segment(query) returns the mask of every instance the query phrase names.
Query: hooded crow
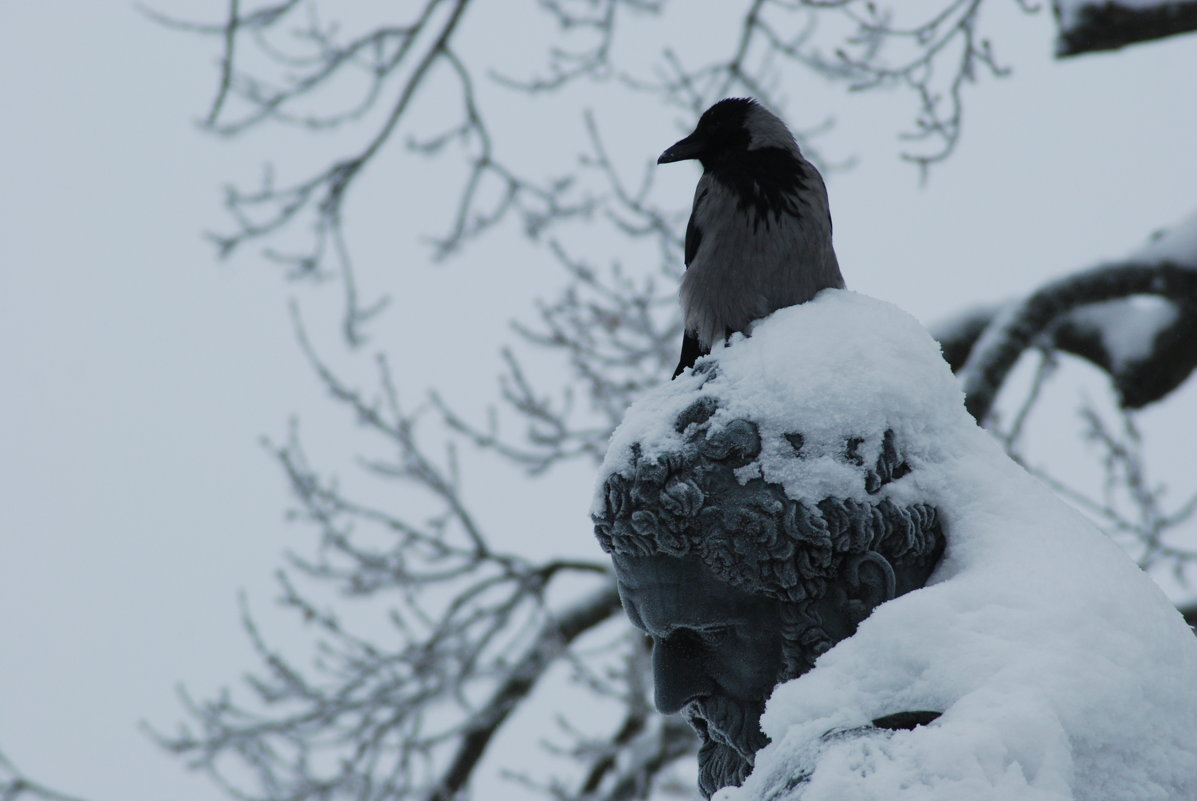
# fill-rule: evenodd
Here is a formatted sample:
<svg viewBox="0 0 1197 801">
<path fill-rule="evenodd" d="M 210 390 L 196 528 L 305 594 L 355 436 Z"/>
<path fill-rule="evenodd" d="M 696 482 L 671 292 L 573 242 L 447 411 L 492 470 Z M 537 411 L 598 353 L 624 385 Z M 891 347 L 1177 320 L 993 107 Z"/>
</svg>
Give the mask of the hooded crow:
<svg viewBox="0 0 1197 801">
<path fill-rule="evenodd" d="M 832 226 L 824 181 L 815 167 L 806 160 L 784 122 L 751 98 L 731 98 L 719 101 L 703 113 L 693 133 L 669 147 L 657 160 L 661 164 L 697 158 L 703 166 L 685 236 L 685 273 L 679 290 L 685 328 L 681 357 L 674 378 L 708 352 L 714 343 L 736 332 L 748 333 L 751 323 L 779 309 L 807 301 L 822 289 L 845 287 L 832 244 Z"/>
</svg>

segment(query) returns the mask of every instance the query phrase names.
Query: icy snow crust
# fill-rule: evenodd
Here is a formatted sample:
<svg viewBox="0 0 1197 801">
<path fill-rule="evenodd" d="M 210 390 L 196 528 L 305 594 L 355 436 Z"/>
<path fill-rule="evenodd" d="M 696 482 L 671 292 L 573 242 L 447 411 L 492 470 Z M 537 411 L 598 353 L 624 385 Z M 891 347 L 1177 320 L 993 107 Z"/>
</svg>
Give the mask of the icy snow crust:
<svg viewBox="0 0 1197 801">
<path fill-rule="evenodd" d="M 1197 800 L 1197 640 L 1153 582 L 1093 525 L 1018 467 L 964 411 L 962 396 L 934 341 L 914 319 L 890 305 L 843 290 L 826 290 L 809 303 L 779 311 L 710 356 L 718 369 L 703 376 L 703 363 L 634 404 L 613 436 L 600 479 L 628 469 L 632 444 L 639 441 L 646 457 L 681 443 L 672 421 L 701 394 L 718 399 L 717 417 L 754 419 L 760 425 L 763 454 L 745 473 L 781 483 L 796 500 L 851 496 L 860 474 L 842 460 L 844 437 L 863 436 L 865 464 L 875 459 L 882 432 L 890 428 L 913 471 L 886 489 L 894 500 L 933 502 L 940 510 L 949 542 L 945 558 L 927 586 L 881 606 L 849 637 L 821 657 L 812 671 L 775 689 L 761 724 L 772 743 L 757 756 L 756 769 L 741 788 L 724 788 L 719 801 L 895 801 L 1165 801 Z M 865 726 L 876 717 L 912 709 L 941 711 L 938 721 L 912 730 L 825 738 L 829 731 Z M 781 458 L 784 433 L 799 430 L 806 438 L 803 459 Z"/>
</svg>

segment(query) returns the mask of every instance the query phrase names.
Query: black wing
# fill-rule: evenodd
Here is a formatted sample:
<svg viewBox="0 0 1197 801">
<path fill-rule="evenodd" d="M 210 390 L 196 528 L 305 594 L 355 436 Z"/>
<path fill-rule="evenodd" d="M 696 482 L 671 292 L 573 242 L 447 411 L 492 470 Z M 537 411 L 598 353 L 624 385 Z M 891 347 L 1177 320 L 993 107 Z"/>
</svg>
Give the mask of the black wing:
<svg viewBox="0 0 1197 801">
<path fill-rule="evenodd" d="M 673 375 L 674 379 L 683 372 L 686 368 L 691 367 L 698 358 L 709 353 L 709 349 L 702 348 L 698 340 L 688 332 L 684 333 L 680 359 Z M 701 242 L 702 236 L 701 230 L 695 223 L 695 215 L 693 212 L 688 221 L 684 244 L 684 259 L 687 269 L 692 262 Z M 695 199 L 695 212 L 706 196 L 705 190 Z"/>
<path fill-rule="evenodd" d="M 687 267 L 691 264 L 701 242 L 702 236 L 701 230 L 695 223 L 695 215 L 693 212 L 688 221 L 685 237 L 684 246 L 684 262 Z M 695 200 L 695 211 L 706 195 L 705 192 Z"/>
<path fill-rule="evenodd" d="M 687 368 L 692 366 L 699 357 L 709 354 L 709 349 L 702 348 L 697 338 L 686 332 L 684 334 L 680 359 L 672 378 L 676 378 L 679 375 Z"/>
</svg>

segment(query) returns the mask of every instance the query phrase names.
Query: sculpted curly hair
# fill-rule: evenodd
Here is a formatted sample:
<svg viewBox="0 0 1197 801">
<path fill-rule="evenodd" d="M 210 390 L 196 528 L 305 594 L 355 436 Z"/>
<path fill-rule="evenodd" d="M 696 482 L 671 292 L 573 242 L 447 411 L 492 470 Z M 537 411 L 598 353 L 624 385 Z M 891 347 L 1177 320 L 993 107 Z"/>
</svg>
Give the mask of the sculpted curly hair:
<svg viewBox="0 0 1197 801">
<path fill-rule="evenodd" d="M 944 537 L 937 509 L 928 504 L 899 505 L 881 494 L 884 487 L 911 472 L 897 450 L 893 431 L 884 432 L 877 463 L 868 467 L 857 453 L 862 438 L 846 438 L 842 459 L 858 467 L 866 500 L 827 497 L 813 504 L 789 498 L 782 486 L 757 477 L 741 483 L 735 472 L 757 460 L 762 450 L 758 425 L 742 418 L 716 426 L 710 423 L 716 409 L 713 399 L 703 398 L 686 408 L 674 423 L 684 442 L 678 449 L 649 459 L 634 445 L 629 467 L 608 477 L 602 488 L 601 510 L 593 516 L 596 535 L 605 552 L 638 556 L 661 554 L 677 557 L 696 555 L 719 579 L 747 591 L 783 601 L 782 632 L 786 642 L 787 674 L 797 675 L 831 644 L 811 603 L 844 577 L 845 569 L 868 553 L 880 555 L 896 569 L 934 566 L 943 552 Z M 800 433 L 785 435 L 798 459 L 804 442 Z"/>
</svg>

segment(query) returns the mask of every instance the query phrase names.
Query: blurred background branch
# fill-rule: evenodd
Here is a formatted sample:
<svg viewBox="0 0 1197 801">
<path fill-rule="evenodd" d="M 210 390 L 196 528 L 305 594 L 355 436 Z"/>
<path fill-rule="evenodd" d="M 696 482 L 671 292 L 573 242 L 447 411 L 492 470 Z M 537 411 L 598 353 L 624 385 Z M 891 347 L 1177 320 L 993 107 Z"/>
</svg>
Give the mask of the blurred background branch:
<svg viewBox="0 0 1197 801">
<path fill-rule="evenodd" d="M 601 459 L 610 432 L 634 398 L 670 375 L 681 331 L 675 295 L 689 197 L 658 197 L 650 163 L 629 166 L 615 142 L 636 102 L 672 110 L 687 121 L 723 95 L 752 94 L 796 123 L 804 152 L 824 169 L 843 168 L 819 150 L 832 120 L 788 115 L 790 88 L 811 79 L 855 93 L 900 91 L 910 104 L 904 155 L 923 176 L 952 155 L 961 140 L 972 85 L 1009 71 L 984 33 L 982 13 L 997 0 L 956 0 L 917 4 L 852 0 L 747 0 L 732 5 L 720 47 L 688 48 L 676 5 L 659 0 L 548 0 L 510 13 L 533 34 L 511 63 L 488 63 L 469 45 L 484 7 L 468 0 L 429 0 L 389 11 L 397 18 L 364 18 L 315 0 L 231 1 L 224 18 L 195 23 L 144 10 L 164 26 L 212 40 L 217 56 L 212 98 L 199 123 L 218 138 L 297 136 L 306 147 L 299 163 L 266 163 L 257 182 L 231 184 L 223 194 L 227 225 L 209 237 L 222 258 L 254 248 L 295 286 L 313 287 L 307 303 L 292 302 L 295 341 L 328 400 L 328 415 L 360 434 L 353 457 L 339 461 L 309 448 L 298 418 L 263 446 L 292 491 L 291 520 L 314 536 L 277 571 L 277 601 L 302 624 L 309 646 L 297 657 L 276 646 L 243 599 L 243 626 L 259 661 L 242 686 L 201 699 L 181 690 L 185 722 L 172 731 L 149 730 L 163 748 L 209 776 L 227 797 L 271 801 L 343 798 L 444 800 L 478 792 L 478 774 L 509 733 L 508 722 L 552 687 L 557 727 L 543 744 L 545 763 L 505 771 L 517 785 L 558 800 L 691 797 L 693 782 L 677 778 L 697 745 L 685 724 L 653 713 L 645 642 L 618 619 L 618 600 L 580 509 L 576 529 L 551 536 L 579 543 L 593 559 L 520 548 L 510 522 L 494 517 L 488 480 L 469 480 L 471 460 L 490 457 L 493 470 L 535 478 Z M 1145 567 L 1180 574 L 1196 555 L 1185 541 L 1197 502 L 1192 486 L 1176 501 L 1156 479 L 1136 416 L 1185 384 L 1197 360 L 1197 252 L 1148 248 L 1121 264 L 1059 265 L 1056 276 L 1016 298 L 950 314 L 933 330 L 967 391 L 969 407 L 1016 458 L 1093 517 Z M 391 301 L 405 284 L 380 252 L 363 259 L 355 243 L 355 192 L 376 174 L 390 174 L 395 197 L 422 193 L 400 168 L 431 161 L 455 199 L 426 245 L 429 260 L 447 260 L 472 247 L 507 248 L 512 233 L 542 257 L 556 275 L 529 313 L 512 319 L 508 343 L 497 330 L 476 332 L 499 352 L 501 373 L 490 407 L 480 415 L 443 390 L 412 393 L 390 337 L 434 337 L 404 328 Z M 1041 400 L 1060 382 L 1060 364 L 1076 356 L 1107 375 L 1112 397 L 1077 409 L 1078 436 L 1090 445 L 1102 476 L 1089 486 L 1037 464 L 1027 449 Z M 578 136 L 556 153 L 546 132 L 506 129 L 496 111 L 575 123 Z M 25 778 L 0 756 L 0 798 L 77 801 Z M 580 721 L 577 712 L 608 709 L 606 725 Z M 1191 221 L 1173 229 L 1171 243 L 1193 241 Z M 1070 54 L 1098 48 L 1103 38 L 1087 33 L 1089 44 L 1061 47 Z M 1018 381 L 1016 365 L 1038 361 L 1031 381 Z M 320 314 L 324 296 L 335 297 L 335 315 Z M 1038 7 L 1017 3 L 1030 19 Z"/>
</svg>

